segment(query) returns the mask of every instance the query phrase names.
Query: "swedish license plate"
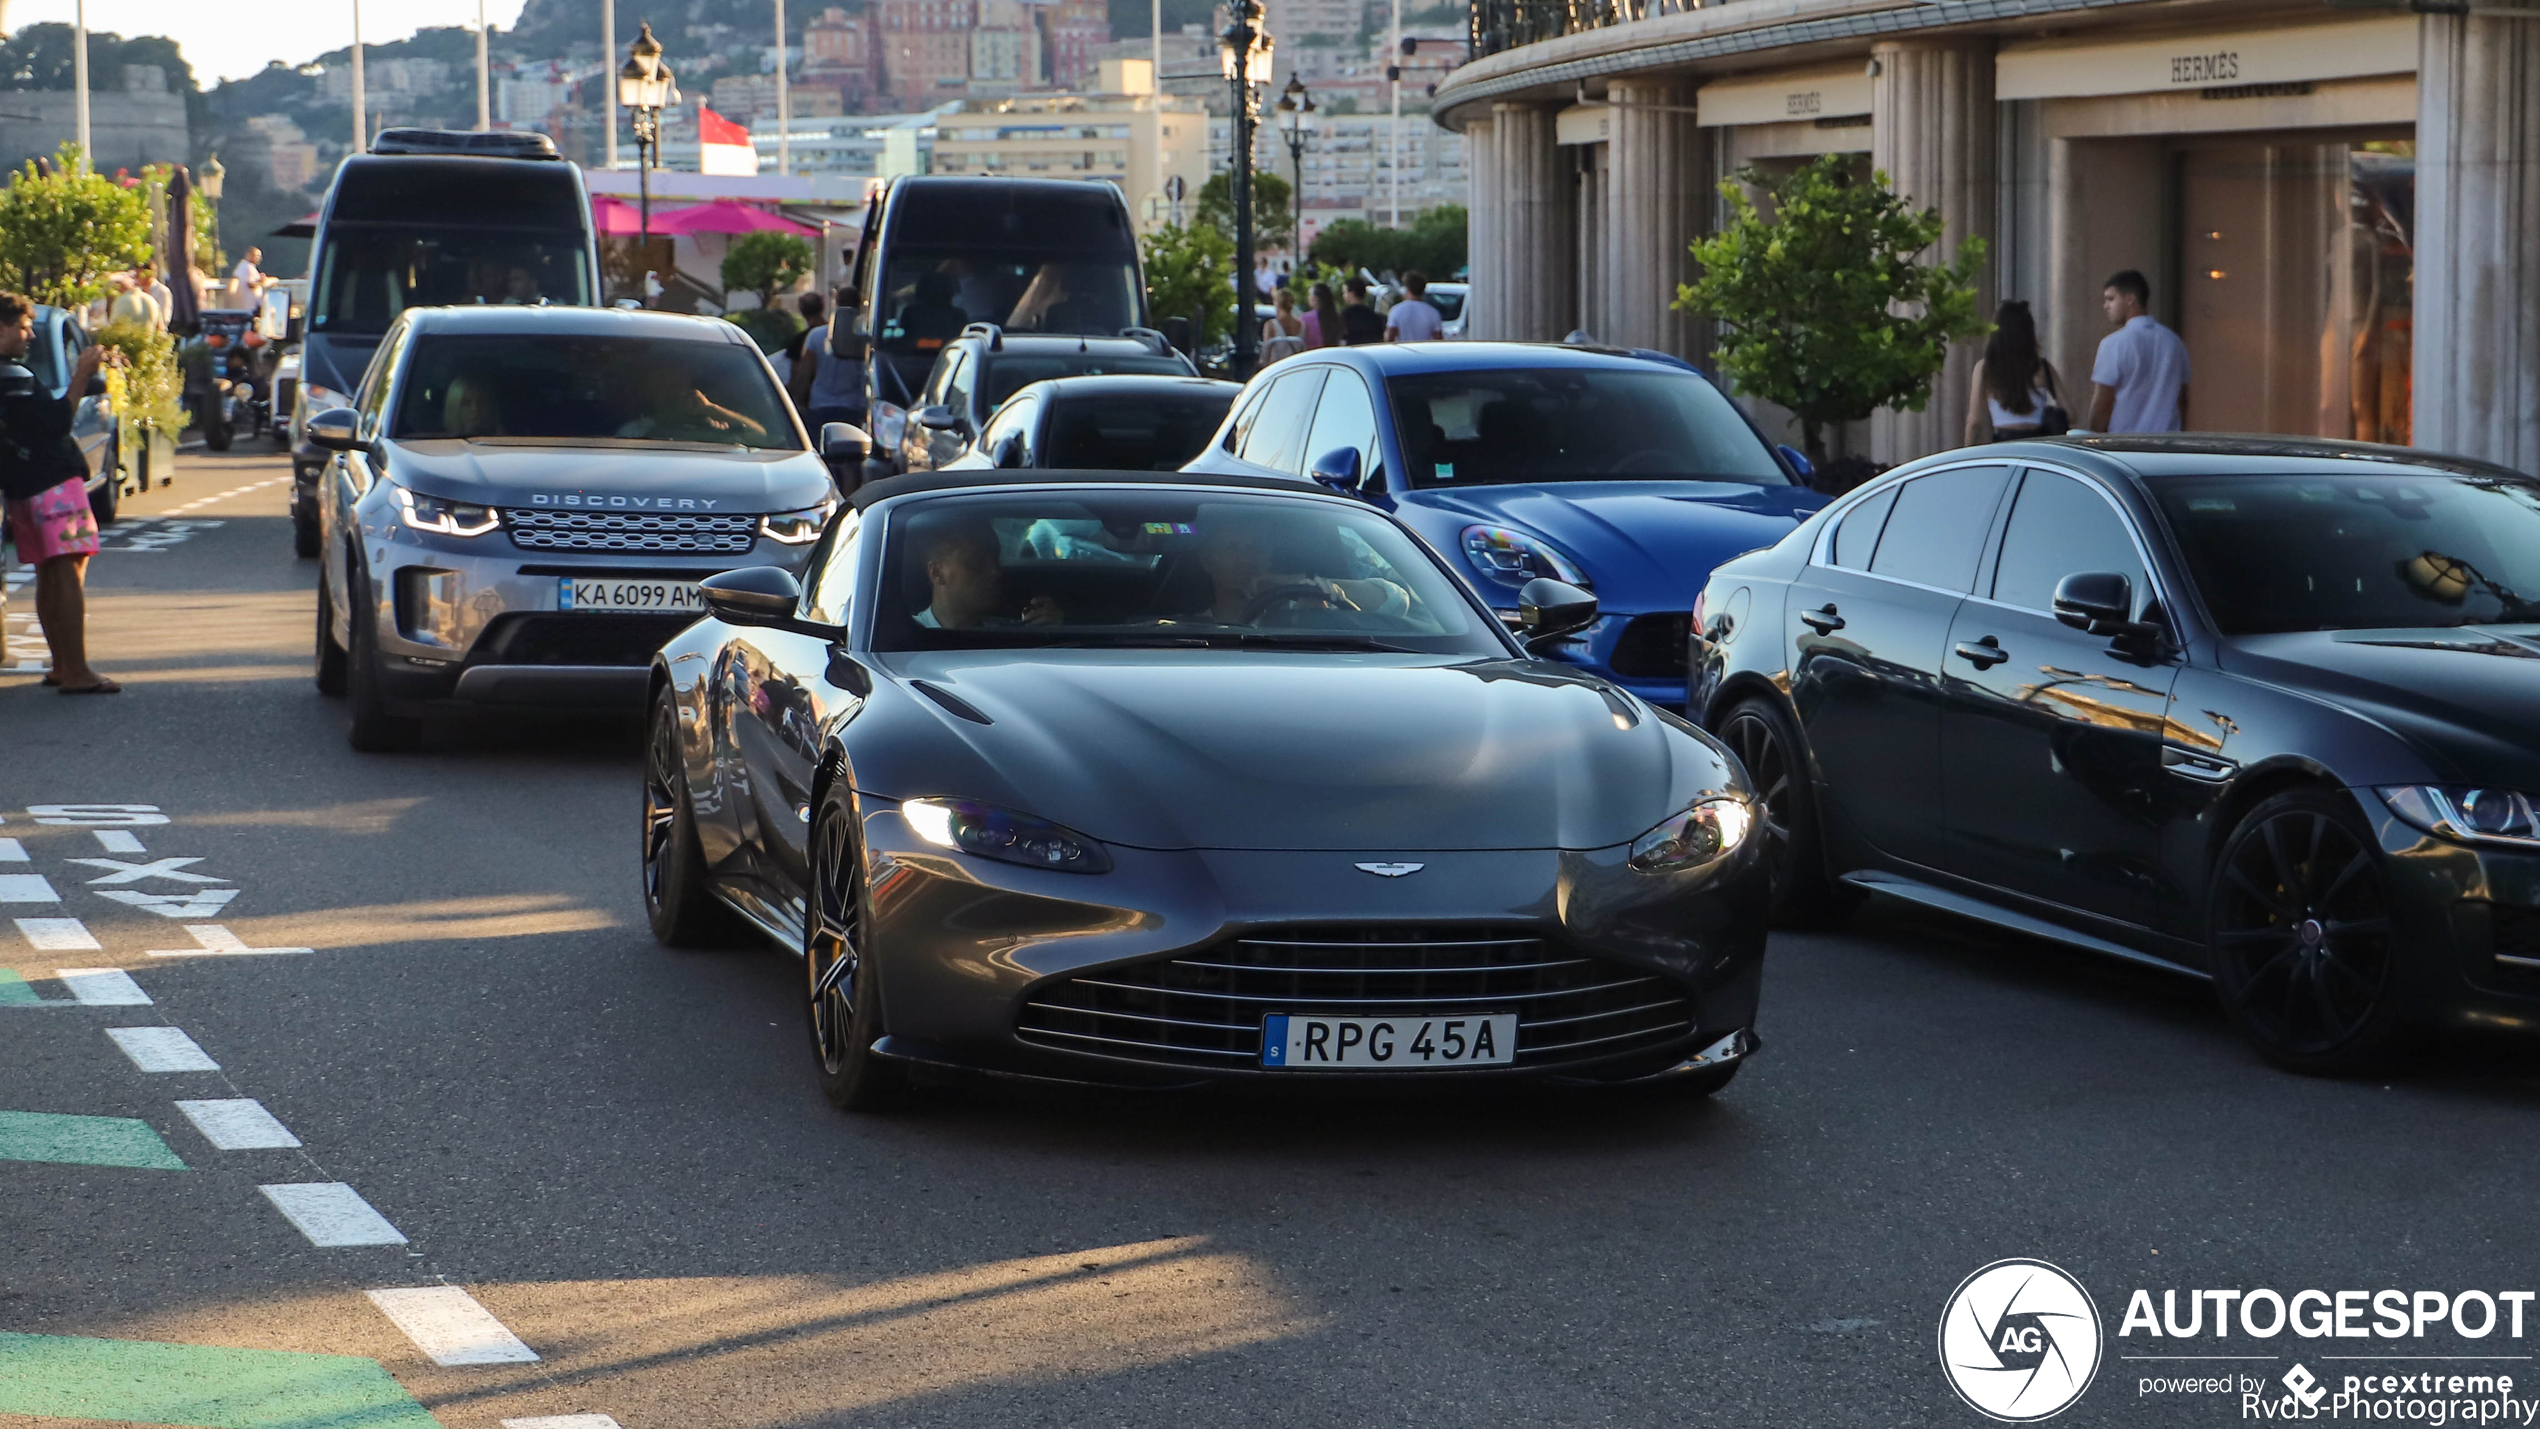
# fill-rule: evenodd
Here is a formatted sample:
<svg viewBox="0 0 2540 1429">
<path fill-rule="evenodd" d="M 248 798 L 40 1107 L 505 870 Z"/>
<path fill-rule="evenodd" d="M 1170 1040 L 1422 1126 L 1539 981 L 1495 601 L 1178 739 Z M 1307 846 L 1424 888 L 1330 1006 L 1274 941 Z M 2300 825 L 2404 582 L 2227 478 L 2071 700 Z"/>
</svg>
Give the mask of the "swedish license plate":
<svg viewBox="0 0 2540 1429">
<path fill-rule="evenodd" d="M 1418 1016 L 1377 1018 L 1274 1014 L 1264 1018 L 1262 1064 L 1267 1068 L 1417 1070 L 1505 1064 L 1513 1061 L 1518 1018 L 1513 1014 L 1448 1017 Z"/>
<path fill-rule="evenodd" d="M 558 610 L 572 611 L 700 612 L 704 608 L 698 586 L 684 581 L 559 578 Z"/>
</svg>

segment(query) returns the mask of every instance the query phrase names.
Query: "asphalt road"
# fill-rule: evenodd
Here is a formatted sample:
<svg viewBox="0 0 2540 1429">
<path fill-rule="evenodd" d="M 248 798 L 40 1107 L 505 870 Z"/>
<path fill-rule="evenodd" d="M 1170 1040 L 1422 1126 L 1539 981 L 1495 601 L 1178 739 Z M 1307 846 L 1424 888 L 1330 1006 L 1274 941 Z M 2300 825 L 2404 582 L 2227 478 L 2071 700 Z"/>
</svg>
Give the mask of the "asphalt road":
<svg viewBox="0 0 2540 1429">
<path fill-rule="evenodd" d="M 2242 1417 L 2236 1400 L 2143 1394 L 2150 1353 L 2251 1354 L 2228 1369 L 2277 1376 L 2302 1356 L 2478 1352 L 2540 1384 L 2527 1339 L 2158 1341 L 2117 1323 L 2136 1288 L 2521 1289 L 2535 1282 L 2532 1123 L 2540 1063 L 2518 1047 L 2451 1048 L 2389 1084 L 2308 1081 L 2266 1069 L 2232 1040 L 2201 986 L 2042 945 L 1874 909 L 1841 935 L 1777 937 L 1768 967 L 1763 1055 L 1715 1102 L 1657 1096 L 1353 1102 L 940 1091 L 887 1120 L 831 1112 L 809 1079 L 794 963 L 774 950 L 682 955 L 653 945 L 636 900 L 637 758 L 632 724 L 484 725 L 410 757 L 357 756 L 308 677 L 314 564 L 291 558 L 279 457 L 189 455 L 174 487 L 135 501 L 93 569 L 93 657 L 128 693 L 73 700 L 0 672 L 0 892 L 1 966 L 0 1091 L 0 1425 L 112 1422 L 474 1429 L 537 1416 L 606 1415 L 626 1429 L 684 1426 L 1982 1424 L 1942 1376 L 1934 1329 L 1961 1279 L 2006 1256 L 2052 1260 L 2089 1287 L 2104 1325 L 2104 1364 L 2067 1423 L 2209 1424 Z M 486 1315 L 458 1341 L 536 1360 L 440 1365 L 367 1292 L 459 1288 L 406 1305 Z M 177 1102 L 256 1102 L 301 1145 L 223 1151 Z M 281 1211 L 268 1186 L 321 1186 L 309 1224 L 361 1230 L 364 1205 L 403 1242 L 322 1247 Z M 145 1071 L 109 1029 L 176 1027 L 216 1070 Z M 45 823 L 37 805 L 140 805 L 138 824 Z M 149 1004 L 72 1002 L 124 986 L 58 969 L 122 969 Z M 212 945 L 307 952 L 157 956 Z"/>
</svg>

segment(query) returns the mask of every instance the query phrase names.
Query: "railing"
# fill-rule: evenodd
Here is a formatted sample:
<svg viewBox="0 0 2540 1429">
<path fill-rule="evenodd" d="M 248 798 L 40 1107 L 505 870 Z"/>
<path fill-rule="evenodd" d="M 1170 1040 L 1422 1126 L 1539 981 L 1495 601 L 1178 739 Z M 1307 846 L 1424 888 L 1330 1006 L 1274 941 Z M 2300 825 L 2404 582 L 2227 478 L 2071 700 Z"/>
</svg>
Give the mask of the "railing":
<svg viewBox="0 0 2540 1429">
<path fill-rule="evenodd" d="M 1697 0 L 1469 0 L 1470 54 L 1476 58 L 1533 42 L 1701 7 Z"/>
</svg>

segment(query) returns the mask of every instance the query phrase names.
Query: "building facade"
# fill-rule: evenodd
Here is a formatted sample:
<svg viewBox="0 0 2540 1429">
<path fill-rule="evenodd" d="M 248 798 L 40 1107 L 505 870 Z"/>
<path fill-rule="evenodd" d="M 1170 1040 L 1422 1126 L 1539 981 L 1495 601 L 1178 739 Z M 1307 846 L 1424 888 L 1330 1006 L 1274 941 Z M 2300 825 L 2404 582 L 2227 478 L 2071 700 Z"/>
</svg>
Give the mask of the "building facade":
<svg viewBox="0 0 2540 1429">
<path fill-rule="evenodd" d="M 1209 175 L 1209 115 L 1195 102 L 1154 94 L 1146 61 L 1103 61 L 1096 94 L 1024 94 L 1000 100 L 971 100 L 935 116 L 931 173 L 1088 179 L 1111 181 L 1127 196 L 1141 231 L 1151 230 L 1172 216 L 1162 194 L 1171 178 L 1181 177 L 1186 193 L 1194 195 Z"/>
<path fill-rule="evenodd" d="M 1582 325 L 1605 340 L 1701 356 L 1708 334 L 1670 303 L 1691 269 L 1685 246 L 1722 220 L 1719 181 L 1744 169 L 1783 170 L 1821 154 L 1845 154 L 1945 220 L 1945 248 L 1973 235 L 1988 243 L 1982 300 L 2027 299 L 2068 392 L 2086 403 L 2105 278 L 2124 268 L 2150 277 L 2156 315 L 2180 331 L 2193 361 L 2189 426 L 2415 443 L 2540 470 L 2540 176 L 2540 24 L 2515 18 L 2280 6 L 2263 0 L 1951 0 L 1895 5 L 1857 0 L 1739 0 L 1693 8 L 1546 9 L 1540 0 L 1479 0 L 1474 25 L 1482 56 L 1439 84 L 1436 115 L 1470 142 L 1475 335 L 1552 339 Z M 1905 459 L 1958 444 L 1976 348 L 1955 352 L 1925 413 L 1881 413 L 1861 436 L 1875 460 Z"/>
</svg>

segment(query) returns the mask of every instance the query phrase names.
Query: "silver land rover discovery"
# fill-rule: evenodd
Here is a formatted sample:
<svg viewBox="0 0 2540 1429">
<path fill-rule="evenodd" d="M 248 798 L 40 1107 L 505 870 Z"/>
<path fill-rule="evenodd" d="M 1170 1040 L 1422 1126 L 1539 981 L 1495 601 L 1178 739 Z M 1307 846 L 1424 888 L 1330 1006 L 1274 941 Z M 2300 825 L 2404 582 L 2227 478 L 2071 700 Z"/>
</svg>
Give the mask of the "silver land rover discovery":
<svg viewBox="0 0 2540 1429">
<path fill-rule="evenodd" d="M 315 623 L 319 689 L 348 698 L 350 743 L 359 750 L 412 748 L 434 712 L 470 706 L 641 707 L 650 655 L 701 611 L 695 582 L 728 569 L 773 564 L 799 570 L 838 498 L 829 466 L 811 444 L 764 358 L 737 326 L 701 318 L 602 309 L 489 305 L 411 309 L 394 322 L 348 407 L 311 416 L 310 440 L 334 453 L 321 481 L 322 565 Z M 864 452 L 833 444 L 832 459 L 860 461 Z"/>
</svg>

